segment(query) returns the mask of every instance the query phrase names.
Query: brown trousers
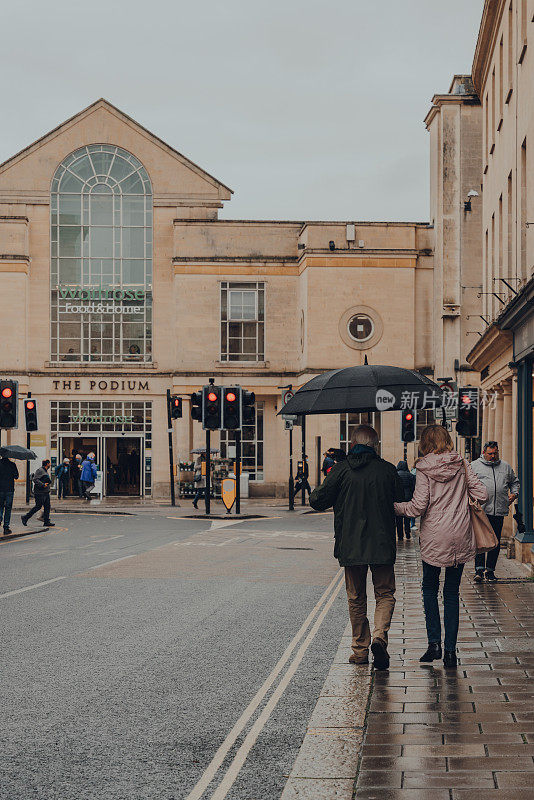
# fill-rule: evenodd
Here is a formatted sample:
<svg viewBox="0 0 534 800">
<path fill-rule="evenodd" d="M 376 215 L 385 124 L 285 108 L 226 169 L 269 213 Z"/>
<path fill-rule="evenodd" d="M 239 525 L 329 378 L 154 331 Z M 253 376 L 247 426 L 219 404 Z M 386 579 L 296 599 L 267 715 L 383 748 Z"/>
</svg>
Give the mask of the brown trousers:
<svg viewBox="0 0 534 800">
<path fill-rule="evenodd" d="M 345 567 L 345 578 L 350 620 L 352 628 L 352 648 L 354 655 L 358 658 L 363 658 L 368 655 L 368 651 L 371 641 L 370 628 L 367 616 L 367 595 L 366 588 L 368 565 L 363 565 Z M 395 605 L 395 582 L 394 565 L 370 565 L 376 603 L 374 622 L 373 639 L 380 638 L 387 646 L 388 634 Z"/>
</svg>

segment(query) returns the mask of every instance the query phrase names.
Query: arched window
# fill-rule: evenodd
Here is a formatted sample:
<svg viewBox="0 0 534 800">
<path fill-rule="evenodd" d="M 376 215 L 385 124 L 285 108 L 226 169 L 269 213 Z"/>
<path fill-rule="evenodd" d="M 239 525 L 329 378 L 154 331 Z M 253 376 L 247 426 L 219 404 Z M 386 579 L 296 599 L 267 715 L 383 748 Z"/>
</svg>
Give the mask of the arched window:
<svg viewBox="0 0 534 800">
<path fill-rule="evenodd" d="M 137 158 L 121 148 L 110 145 L 88 145 L 69 155 L 56 170 L 51 188 L 51 361 L 105 362 L 152 361 L 152 190 L 148 174 Z"/>
</svg>

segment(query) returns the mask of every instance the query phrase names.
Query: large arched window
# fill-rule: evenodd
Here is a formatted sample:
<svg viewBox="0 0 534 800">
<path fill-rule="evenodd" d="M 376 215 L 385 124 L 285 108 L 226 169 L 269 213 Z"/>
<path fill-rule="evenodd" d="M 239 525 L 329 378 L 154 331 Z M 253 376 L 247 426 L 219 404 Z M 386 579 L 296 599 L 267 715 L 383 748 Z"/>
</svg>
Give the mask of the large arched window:
<svg viewBox="0 0 534 800">
<path fill-rule="evenodd" d="M 119 147 L 108 145 L 88 145 L 69 155 L 56 170 L 51 186 L 51 361 L 105 362 L 152 361 L 152 190 L 148 174 L 137 158 Z"/>
</svg>

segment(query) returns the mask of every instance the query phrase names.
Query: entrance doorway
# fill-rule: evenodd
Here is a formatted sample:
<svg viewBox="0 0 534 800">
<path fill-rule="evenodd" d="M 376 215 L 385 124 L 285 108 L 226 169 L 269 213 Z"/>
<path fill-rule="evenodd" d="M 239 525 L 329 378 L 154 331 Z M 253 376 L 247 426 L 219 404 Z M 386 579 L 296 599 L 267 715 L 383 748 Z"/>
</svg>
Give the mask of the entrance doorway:
<svg viewBox="0 0 534 800">
<path fill-rule="evenodd" d="M 141 492 L 141 437 L 115 437 L 105 436 L 105 493 L 109 496 L 139 496 Z"/>
<path fill-rule="evenodd" d="M 74 465 L 76 454 L 82 455 L 82 461 L 86 458 L 89 453 L 95 453 L 95 463 L 99 466 L 101 457 L 100 444 L 100 440 L 98 437 L 84 436 L 69 436 L 61 438 L 60 442 L 58 463 L 62 463 L 65 458 L 69 458 L 71 467 Z M 78 496 L 79 492 L 75 470 L 71 469 L 69 477 L 68 494 Z"/>
</svg>

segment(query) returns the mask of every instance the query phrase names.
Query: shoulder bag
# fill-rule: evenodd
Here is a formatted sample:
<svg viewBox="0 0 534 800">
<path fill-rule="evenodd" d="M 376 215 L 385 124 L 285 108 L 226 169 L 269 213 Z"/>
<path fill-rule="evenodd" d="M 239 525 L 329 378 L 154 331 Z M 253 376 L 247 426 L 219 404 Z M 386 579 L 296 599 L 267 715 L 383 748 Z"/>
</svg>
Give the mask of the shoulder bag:
<svg viewBox="0 0 534 800">
<path fill-rule="evenodd" d="M 494 549 L 499 546 L 499 542 L 493 529 L 484 511 L 480 505 L 478 500 L 472 498 L 469 493 L 469 488 L 467 480 L 467 467 L 464 460 L 464 469 L 470 519 L 470 522 L 476 547 L 477 553 L 484 553 Z"/>
</svg>

